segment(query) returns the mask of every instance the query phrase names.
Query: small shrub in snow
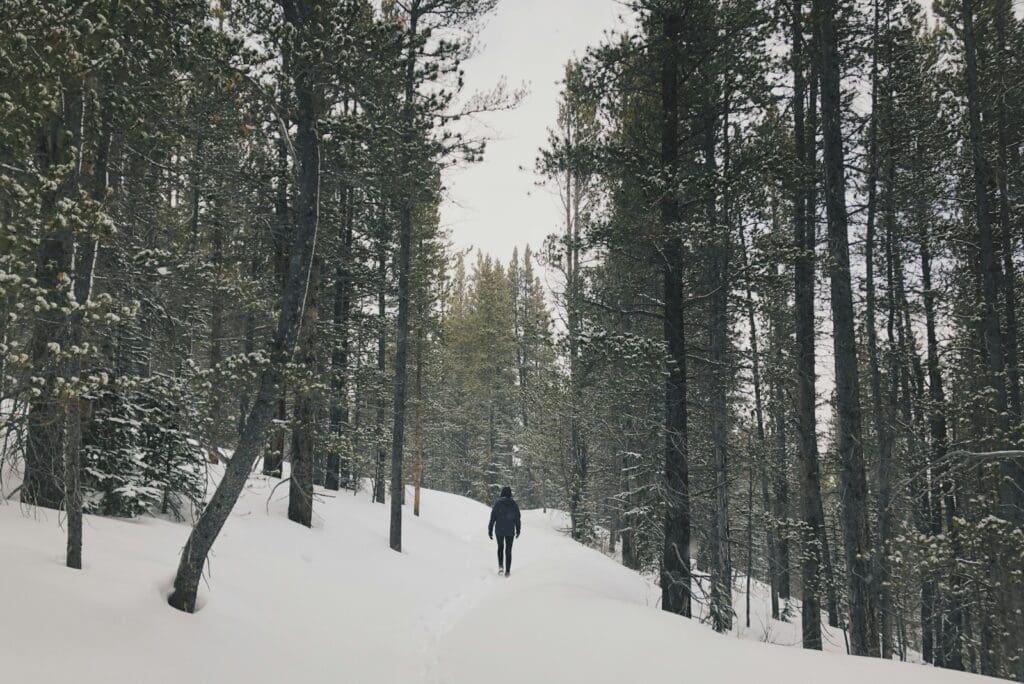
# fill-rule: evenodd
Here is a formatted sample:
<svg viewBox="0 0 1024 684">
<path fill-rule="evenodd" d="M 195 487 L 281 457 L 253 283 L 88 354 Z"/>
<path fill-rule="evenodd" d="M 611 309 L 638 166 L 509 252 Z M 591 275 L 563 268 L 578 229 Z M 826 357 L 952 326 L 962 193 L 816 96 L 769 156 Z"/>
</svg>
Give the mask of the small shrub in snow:
<svg viewBox="0 0 1024 684">
<path fill-rule="evenodd" d="M 92 419 L 83 426 L 83 449 L 85 504 L 87 510 L 95 514 L 122 517 L 135 517 L 145 514 L 170 514 L 180 519 L 203 500 L 206 479 L 203 453 L 197 444 L 182 428 L 192 423 L 191 402 L 183 382 L 165 375 L 140 379 L 130 387 L 102 391 L 91 398 L 94 411 Z"/>
</svg>

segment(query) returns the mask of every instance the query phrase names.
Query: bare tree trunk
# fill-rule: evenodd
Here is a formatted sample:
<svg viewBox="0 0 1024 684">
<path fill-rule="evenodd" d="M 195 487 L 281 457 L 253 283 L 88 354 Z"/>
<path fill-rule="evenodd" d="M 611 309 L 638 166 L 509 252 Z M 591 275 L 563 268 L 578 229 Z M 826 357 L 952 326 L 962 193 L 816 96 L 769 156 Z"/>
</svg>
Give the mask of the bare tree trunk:
<svg viewBox="0 0 1024 684">
<path fill-rule="evenodd" d="M 286 282 L 282 294 L 281 311 L 271 348 L 271 363 L 260 374 L 259 388 L 243 434 L 221 481 L 193 529 L 183 550 L 169 604 L 182 611 L 194 612 L 199 582 L 209 552 L 244 486 L 265 436 L 276 402 L 280 396 L 283 366 L 292 360 L 301 325 L 317 237 L 319 201 L 319 138 L 317 130 L 317 84 L 311 81 L 314 71 L 304 58 L 297 58 L 293 74 L 298 102 L 298 131 L 295 144 L 299 172 L 296 220 L 291 242 Z M 285 21 L 295 27 L 298 38 L 308 45 L 313 0 L 283 0 Z M 296 57 L 304 57 L 301 48 Z"/>
</svg>

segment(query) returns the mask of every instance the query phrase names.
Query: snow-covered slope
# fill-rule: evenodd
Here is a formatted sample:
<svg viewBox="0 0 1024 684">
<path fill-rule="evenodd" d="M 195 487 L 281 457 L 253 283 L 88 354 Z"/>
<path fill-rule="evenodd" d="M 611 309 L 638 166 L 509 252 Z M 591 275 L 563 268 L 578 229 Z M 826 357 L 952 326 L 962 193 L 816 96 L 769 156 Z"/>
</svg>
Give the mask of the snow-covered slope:
<svg viewBox="0 0 1024 684">
<path fill-rule="evenodd" d="M 515 543 L 512 578 L 498 577 L 492 544 L 486 537 L 487 507 L 463 498 L 434 491 L 424 492 L 421 518 L 405 515 L 403 554 L 388 550 L 386 509 L 361 494 L 344 493 L 317 501 L 315 528 L 308 531 L 286 520 L 283 486 L 268 504 L 272 483 L 255 476 L 216 546 L 201 610 L 192 616 L 168 608 L 165 598 L 188 527 L 159 520 L 125 521 L 88 517 L 85 530 L 85 570 L 77 572 L 63 568 L 63 535 L 56 512 L 25 509 L 11 502 L 0 506 L 0 657 L 4 681 L 100 683 L 274 682 L 502 684 L 636 682 L 785 682 L 826 681 L 832 684 L 965 684 L 982 679 L 920 666 L 817 653 L 714 634 L 706 627 L 656 609 L 657 591 L 646 579 L 561 534 L 557 518 L 537 511 L 525 512 L 523 537 Z"/>
</svg>

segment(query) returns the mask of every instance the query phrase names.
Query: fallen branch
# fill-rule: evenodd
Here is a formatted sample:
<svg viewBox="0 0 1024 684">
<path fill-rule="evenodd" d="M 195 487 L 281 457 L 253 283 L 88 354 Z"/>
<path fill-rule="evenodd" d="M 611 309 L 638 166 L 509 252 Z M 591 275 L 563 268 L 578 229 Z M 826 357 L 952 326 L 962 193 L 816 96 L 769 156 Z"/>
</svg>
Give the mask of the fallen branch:
<svg viewBox="0 0 1024 684">
<path fill-rule="evenodd" d="M 946 457 L 959 457 L 989 460 L 997 460 L 1017 458 L 1024 458 L 1024 450 L 1006 450 L 986 452 L 975 452 L 964 450 L 955 450 L 945 453 Z"/>
</svg>

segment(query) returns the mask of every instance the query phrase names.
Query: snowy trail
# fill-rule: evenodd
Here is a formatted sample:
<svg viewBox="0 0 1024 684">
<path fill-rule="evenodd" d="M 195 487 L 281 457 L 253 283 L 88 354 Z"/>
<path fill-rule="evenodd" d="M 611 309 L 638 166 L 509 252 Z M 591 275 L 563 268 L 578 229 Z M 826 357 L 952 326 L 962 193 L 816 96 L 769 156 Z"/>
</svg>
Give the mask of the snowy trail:
<svg viewBox="0 0 1024 684">
<path fill-rule="evenodd" d="M 10 502 L 0 507 L 0 654 L 5 680 L 86 684 L 210 682 L 392 682 L 438 684 L 685 682 L 798 682 L 825 679 L 832 684 L 937 684 L 982 681 L 976 677 L 918 666 L 816 653 L 752 642 L 765 621 L 763 601 L 758 601 L 752 634 L 720 636 L 699 624 L 658 611 L 656 586 L 594 550 L 576 544 L 558 529 L 563 522 L 557 514 L 525 511 L 522 537 L 515 542 L 512 578 L 496 575 L 493 543 L 486 538 L 487 507 L 459 496 L 424 491 L 422 517 L 405 516 L 403 554 L 387 549 L 387 510 L 361 494 L 341 493 L 319 499 L 314 529 L 306 531 L 285 519 L 284 487 L 266 504 L 273 482 L 255 476 L 216 545 L 208 587 L 201 592 L 202 609 L 192 617 L 167 608 L 165 598 L 188 527 L 159 520 L 128 521 L 88 518 L 85 531 L 86 569 L 77 573 L 62 566 L 63 537 L 56 512 L 33 513 Z M 769 630 L 785 642 L 793 625 L 777 622 Z"/>
</svg>

